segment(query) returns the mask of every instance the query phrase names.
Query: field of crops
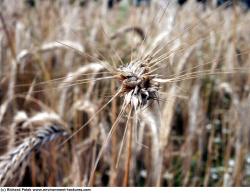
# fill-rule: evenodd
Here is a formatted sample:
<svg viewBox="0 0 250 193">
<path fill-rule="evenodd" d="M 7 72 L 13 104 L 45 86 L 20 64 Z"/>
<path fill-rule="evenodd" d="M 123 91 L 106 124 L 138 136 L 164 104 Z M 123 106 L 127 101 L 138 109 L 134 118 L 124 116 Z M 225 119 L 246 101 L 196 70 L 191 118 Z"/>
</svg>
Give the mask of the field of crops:
<svg viewBox="0 0 250 193">
<path fill-rule="evenodd" d="M 0 186 L 250 186 L 250 84 L 250 13 L 236 3 L 230 6 L 223 4 L 219 7 L 190 0 L 183 6 L 179 6 L 176 1 L 158 0 L 153 1 L 148 5 L 134 6 L 127 0 L 123 0 L 109 8 L 106 0 L 87 1 L 73 0 L 1 0 L 0 5 Z"/>
</svg>

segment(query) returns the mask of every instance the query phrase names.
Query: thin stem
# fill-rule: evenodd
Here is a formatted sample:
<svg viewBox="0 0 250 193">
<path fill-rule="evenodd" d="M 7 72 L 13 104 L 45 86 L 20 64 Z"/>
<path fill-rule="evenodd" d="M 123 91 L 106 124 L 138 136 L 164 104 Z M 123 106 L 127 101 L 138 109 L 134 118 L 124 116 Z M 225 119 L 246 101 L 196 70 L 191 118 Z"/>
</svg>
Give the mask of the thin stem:
<svg viewBox="0 0 250 193">
<path fill-rule="evenodd" d="M 132 129 L 131 122 L 129 120 L 130 117 L 128 117 L 128 139 L 127 148 L 127 152 L 126 156 L 127 154 L 125 165 L 125 174 L 123 180 L 123 186 L 129 186 L 129 180 L 130 168 L 131 164 L 132 150 Z M 131 114 L 132 109 L 131 107 L 130 114 Z"/>
</svg>

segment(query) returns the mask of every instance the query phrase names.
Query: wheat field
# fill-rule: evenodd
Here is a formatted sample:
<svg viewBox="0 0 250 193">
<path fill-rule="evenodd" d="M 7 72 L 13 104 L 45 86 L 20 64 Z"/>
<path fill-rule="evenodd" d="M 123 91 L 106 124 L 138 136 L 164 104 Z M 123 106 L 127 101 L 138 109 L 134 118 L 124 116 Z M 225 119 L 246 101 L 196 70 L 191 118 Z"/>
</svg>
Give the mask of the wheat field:
<svg viewBox="0 0 250 193">
<path fill-rule="evenodd" d="M 0 186 L 250 186 L 250 88 L 250 35 L 250 12 L 237 3 L 230 6 L 223 4 L 217 7 L 212 4 L 203 4 L 190 0 L 183 6 L 179 6 L 176 1 L 158 0 L 151 1 L 150 5 L 134 6 L 127 0 L 123 0 L 108 9 L 106 0 L 87 1 L 79 0 L 1 0 L 0 6 Z"/>
</svg>

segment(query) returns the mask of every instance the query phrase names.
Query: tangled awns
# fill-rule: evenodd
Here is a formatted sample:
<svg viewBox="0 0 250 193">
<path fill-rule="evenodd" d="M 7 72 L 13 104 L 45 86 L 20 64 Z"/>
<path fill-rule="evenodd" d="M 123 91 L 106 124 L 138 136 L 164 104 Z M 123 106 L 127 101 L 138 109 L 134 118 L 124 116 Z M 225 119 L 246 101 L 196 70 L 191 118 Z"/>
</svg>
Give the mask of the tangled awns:
<svg viewBox="0 0 250 193">
<path fill-rule="evenodd" d="M 147 5 L 134 7 L 129 1 L 123 0 L 109 8 L 105 1 L 50 0 L 26 1 L 2 0 L 0 4 L 0 186 L 250 186 L 250 121 L 248 117 L 250 110 L 250 78 L 249 33 L 250 13 L 237 4 L 230 6 L 223 4 L 219 7 L 208 4 L 200 4 L 191 0 L 181 7 L 173 1 L 152 1 Z"/>
</svg>

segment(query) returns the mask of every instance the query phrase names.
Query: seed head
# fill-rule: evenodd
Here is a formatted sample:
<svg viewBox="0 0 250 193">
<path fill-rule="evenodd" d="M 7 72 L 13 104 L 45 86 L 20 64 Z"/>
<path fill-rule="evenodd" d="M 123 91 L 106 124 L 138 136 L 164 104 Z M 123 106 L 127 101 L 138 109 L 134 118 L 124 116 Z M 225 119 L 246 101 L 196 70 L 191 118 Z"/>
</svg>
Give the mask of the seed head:
<svg viewBox="0 0 250 193">
<path fill-rule="evenodd" d="M 125 104 L 130 104 L 132 108 L 136 110 L 141 108 L 147 105 L 150 100 L 157 100 L 158 98 L 159 83 L 153 81 L 153 78 L 157 75 L 153 75 L 150 73 L 150 69 L 144 62 L 140 61 L 130 62 L 129 64 L 118 69 L 119 73 L 118 78 L 121 83 L 122 91 L 122 95 L 125 96 Z"/>
</svg>

